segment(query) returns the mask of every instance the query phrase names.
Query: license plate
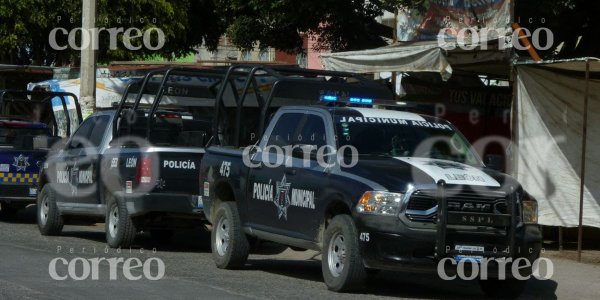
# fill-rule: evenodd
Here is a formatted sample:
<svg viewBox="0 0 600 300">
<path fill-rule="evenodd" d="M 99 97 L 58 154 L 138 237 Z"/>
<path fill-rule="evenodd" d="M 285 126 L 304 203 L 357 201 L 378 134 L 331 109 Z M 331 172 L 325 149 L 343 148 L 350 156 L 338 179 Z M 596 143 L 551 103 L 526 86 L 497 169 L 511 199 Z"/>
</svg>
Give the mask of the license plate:
<svg viewBox="0 0 600 300">
<path fill-rule="evenodd" d="M 510 221 L 502 216 L 490 215 L 483 215 L 467 213 L 462 213 L 448 212 L 448 224 L 463 225 L 486 226 L 505 226 L 509 225 Z"/>
<path fill-rule="evenodd" d="M 453 250 L 459 251 L 462 253 L 458 255 L 453 256 L 457 262 L 464 261 L 480 262 L 483 258 L 483 256 L 477 255 L 473 255 L 478 253 L 479 252 L 484 252 L 484 247 L 482 246 L 466 245 L 455 245 L 455 249 Z"/>
</svg>

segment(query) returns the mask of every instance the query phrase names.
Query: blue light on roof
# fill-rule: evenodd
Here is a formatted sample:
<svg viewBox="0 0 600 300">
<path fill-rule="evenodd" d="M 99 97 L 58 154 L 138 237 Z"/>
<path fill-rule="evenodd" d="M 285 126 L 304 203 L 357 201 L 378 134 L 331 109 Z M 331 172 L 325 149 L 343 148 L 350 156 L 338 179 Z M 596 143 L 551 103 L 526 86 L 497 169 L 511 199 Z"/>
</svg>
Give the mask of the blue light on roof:
<svg viewBox="0 0 600 300">
<path fill-rule="evenodd" d="M 373 103 L 373 99 L 369 98 L 362 98 L 361 101 L 361 103 L 366 104 L 371 104 Z"/>
<path fill-rule="evenodd" d="M 349 102 L 354 103 L 361 103 L 361 99 L 360 98 L 352 97 L 350 99 L 349 97 Z"/>
<path fill-rule="evenodd" d="M 325 101 L 334 102 L 338 100 L 338 97 L 336 96 L 328 95 L 324 95 L 323 97 L 322 95 L 322 100 Z"/>
</svg>

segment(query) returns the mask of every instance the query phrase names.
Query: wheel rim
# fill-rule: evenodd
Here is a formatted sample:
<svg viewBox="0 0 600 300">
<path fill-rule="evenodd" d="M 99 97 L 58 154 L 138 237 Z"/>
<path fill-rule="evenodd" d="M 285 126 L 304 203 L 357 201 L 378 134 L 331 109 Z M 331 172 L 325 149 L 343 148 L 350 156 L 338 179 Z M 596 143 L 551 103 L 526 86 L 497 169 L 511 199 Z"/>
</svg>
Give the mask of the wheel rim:
<svg viewBox="0 0 600 300">
<path fill-rule="evenodd" d="M 216 238 L 215 243 L 217 251 L 220 256 L 224 256 L 229 246 L 230 241 L 229 230 L 229 226 L 227 218 L 224 215 L 219 221 L 216 230 Z"/>
<path fill-rule="evenodd" d="M 112 237 L 116 236 L 118 232 L 119 218 L 119 213 L 118 206 L 114 205 L 111 209 L 110 211 L 109 218 L 109 232 Z"/>
<path fill-rule="evenodd" d="M 46 196 L 44 196 L 42 200 L 41 206 L 39 211 L 40 221 L 42 225 L 45 225 L 46 224 L 48 219 L 49 209 L 48 197 Z"/>
<path fill-rule="evenodd" d="M 339 277 L 341 274 L 343 272 L 346 258 L 346 248 L 344 236 L 339 232 L 335 232 L 332 236 L 329 243 L 328 252 L 328 264 L 330 272 L 334 277 Z"/>
</svg>

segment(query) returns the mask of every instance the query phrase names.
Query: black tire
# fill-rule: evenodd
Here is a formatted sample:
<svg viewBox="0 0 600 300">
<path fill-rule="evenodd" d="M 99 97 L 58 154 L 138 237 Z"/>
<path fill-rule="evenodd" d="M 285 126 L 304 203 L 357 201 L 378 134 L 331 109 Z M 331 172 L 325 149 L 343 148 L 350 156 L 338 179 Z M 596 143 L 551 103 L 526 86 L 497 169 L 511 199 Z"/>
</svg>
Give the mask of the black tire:
<svg viewBox="0 0 600 300">
<path fill-rule="evenodd" d="M 7 203 L 0 202 L 0 217 L 3 218 L 8 219 L 12 219 L 16 218 L 19 208 Z"/>
<path fill-rule="evenodd" d="M 64 224 L 64 220 L 58 209 L 56 202 L 56 193 L 49 185 L 45 185 L 39 194 L 37 200 L 37 223 L 41 234 L 47 236 L 59 235 L 62 231 Z"/>
<path fill-rule="evenodd" d="M 364 286 L 366 279 L 366 273 L 360 253 L 357 230 L 350 215 L 337 215 L 331 221 L 327 227 L 324 234 L 324 242 L 322 254 L 322 270 L 325 283 L 329 290 L 340 292 L 346 292 L 358 290 Z"/>
<path fill-rule="evenodd" d="M 525 280 L 520 280 L 513 278 L 508 278 L 504 280 L 500 280 L 496 278 L 490 278 L 486 280 L 479 280 L 480 286 L 487 297 L 495 299 L 514 299 L 520 296 L 523 292 L 525 288 L 527 281 Z"/>
<path fill-rule="evenodd" d="M 248 239 L 243 231 L 237 208 L 236 203 L 232 202 L 222 202 L 215 215 L 211 236 L 211 245 L 213 258 L 217 267 L 223 269 L 233 269 L 242 267 L 247 260 L 250 248 Z"/>
<path fill-rule="evenodd" d="M 174 234 L 174 231 L 169 229 L 152 229 L 151 231 L 150 229 L 150 234 L 153 240 L 160 243 L 165 243 L 169 242 L 172 238 Z"/>
<path fill-rule="evenodd" d="M 105 222 L 105 228 L 107 243 L 111 248 L 129 248 L 133 243 L 136 236 L 136 229 L 128 212 L 125 201 L 119 198 L 115 198 L 111 197 L 108 201 Z"/>
</svg>

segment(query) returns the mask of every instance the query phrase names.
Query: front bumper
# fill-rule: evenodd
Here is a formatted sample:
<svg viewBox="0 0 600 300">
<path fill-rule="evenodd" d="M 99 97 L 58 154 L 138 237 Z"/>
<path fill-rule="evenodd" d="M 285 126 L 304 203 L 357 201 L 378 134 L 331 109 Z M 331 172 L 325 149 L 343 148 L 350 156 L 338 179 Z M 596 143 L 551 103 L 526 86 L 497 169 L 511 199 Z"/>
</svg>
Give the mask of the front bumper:
<svg viewBox="0 0 600 300">
<path fill-rule="evenodd" d="M 435 252 L 437 234 L 435 229 L 413 228 L 398 224 L 400 220 L 394 217 L 356 215 L 355 219 L 360 238 L 360 248 L 365 267 L 369 268 L 413 272 L 436 272 L 439 261 L 445 257 L 436 257 Z M 449 232 L 446 249 L 454 249 L 455 245 L 470 245 L 483 246 L 486 251 L 492 251 L 496 247 L 498 254 L 507 251 L 507 245 L 501 242 L 505 238 L 500 231 L 486 230 L 463 229 Z M 516 229 L 514 249 L 508 249 L 513 260 L 523 257 L 532 262 L 539 257 L 542 245 L 542 235 L 538 225 L 524 225 Z M 456 273 L 456 265 L 445 264 L 447 274 Z M 498 271 L 494 264 L 490 264 L 489 272 L 492 278 Z M 510 275 L 510 264 L 506 264 L 509 271 L 505 274 Z M 390 228 L 398 229 L 393 232 Z"/>
</svg>

